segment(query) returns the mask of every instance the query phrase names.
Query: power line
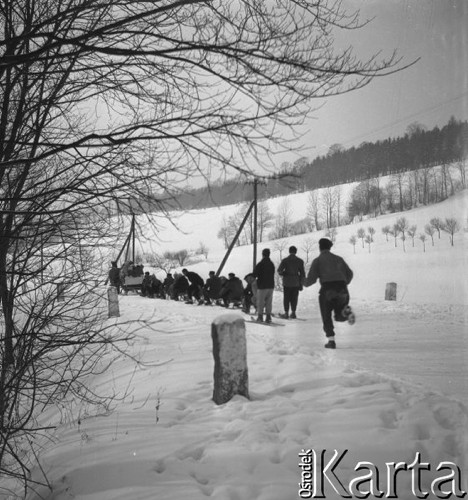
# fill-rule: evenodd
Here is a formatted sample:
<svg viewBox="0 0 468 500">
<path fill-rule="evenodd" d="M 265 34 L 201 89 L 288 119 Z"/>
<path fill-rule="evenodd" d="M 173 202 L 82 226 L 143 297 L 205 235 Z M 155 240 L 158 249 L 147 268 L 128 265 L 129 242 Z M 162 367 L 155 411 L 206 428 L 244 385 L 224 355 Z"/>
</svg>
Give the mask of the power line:
<svg viewBox="0 0 468 500">
<path fill-rule="evenodd" d="M 468 91 L 466 91 L 461 94 L 438 104 L 428 107 L 420 111 L 406 116 L 375 129 L 370 132 L 365 133 L 348 140 L 343 145 L 348 145 L 366 137 L 393 127 L 400 124 L 407 122 L 410 120 L 427 113 L 435 110 L 468 95 Z"/>
</svg>

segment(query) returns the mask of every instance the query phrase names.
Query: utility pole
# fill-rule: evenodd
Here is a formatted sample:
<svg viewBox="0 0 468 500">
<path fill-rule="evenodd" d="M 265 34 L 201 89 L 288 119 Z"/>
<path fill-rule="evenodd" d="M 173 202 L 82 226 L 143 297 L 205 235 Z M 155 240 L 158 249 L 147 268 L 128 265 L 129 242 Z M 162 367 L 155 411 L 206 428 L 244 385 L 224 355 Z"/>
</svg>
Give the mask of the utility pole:
<svg viewBox="0 0 468 500">
<path fill-rule="evenodd" d="M 254 269 L 257 261 L 257 227 L 258 205 L 258 180 L 256 177 L 253 182 L 253 192 L 254 196 L 253 207 L 253 246 L 253 264 L 252 269 Z"/>
<path fill-rule="evenodd" d="M 232 250 L 239 237 L 244 226 L 252 210 L 254 205 L 254 200 L 249 207 L 240 226 L 229 247 L 216 273 L 216 276 L 219 276 Z"/>
<path fill-rule="evenodd" d="M 132 260 L 135 265 L 135 215 L 136 214 L 132 213 Z"/>
<path fill-rule="evenodd" d="M 258 212 L 257 208 L 258 196 L 258 186 L 259 182 L 260 182 L 258 178 L 254 178 L 253 180 L 248 183 L 253 183 L 253 200 L 248 209 L 241 223 L 239 228 L 230 245 L 216 273 L 216 276 L 219 276 L 224 266 L 248 219 L 248 218 L 253 210 L 253 265 L 252 269 L 255 267 L 257 258 L 257 235 L 258 231 L 257 227 L 258 221 Z"/>
</svg>

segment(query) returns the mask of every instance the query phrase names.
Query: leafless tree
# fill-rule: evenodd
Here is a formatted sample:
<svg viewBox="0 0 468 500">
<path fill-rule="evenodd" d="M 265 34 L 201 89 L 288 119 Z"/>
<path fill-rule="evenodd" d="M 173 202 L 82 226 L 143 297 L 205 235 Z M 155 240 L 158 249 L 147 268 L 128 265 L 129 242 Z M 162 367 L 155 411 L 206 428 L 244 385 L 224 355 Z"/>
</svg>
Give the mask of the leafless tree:
<svg viewBox="0 0 468 500">
<path fill-rule="evenodd" d="M 359 228 L 357 231 L 357 236 L 360 240 L 361 238 L 362 246 L 364 249 L 364 241 L 366 234 L 366 232 L 364 228 Z"/>
<path fill-rule="evenodd" d="M 423 244 L 423 252 L 427 251 L 426 250 L 426 246 L 425 241 L 426 243 L 427 238 L 426 234 L 422 233 L 419 236 L 419 238 Z"/>
<path fill-rule="evenodd" d="M 290 232 L 292 224 L 292 211 L 290 199 L 286 197 L 280 204 L 276 215 L 274 225 L 274 229 L 272 235 L 273 239 L 277 239 L 284 238 L 290 235 Z"/>
<path fill-rule="evenodd" d="M 293 222 L 291 225 L 290 230 L 290 234 L 292 235 L 296 235 L 308 233 L 310 229 L 310 221 L 308 218 L 304 218 Z"/>
<path fill-rule="evenodd" d="M 450 238 L 451 246 L 454 246 L 454 236 L 456 232 L 460 231 L 460 225 L 456 218 L 446 218 L 443 226 L 443 230 L 448 233 Z"/>
<path fill-rule="evenodd" d="M 427 127 L 419 122 L 416 121 L 409 124 L 406 129 L 406 133 L 410 136 L 416 135 L 421 133 L 427 130 Z"/>
<path fill-rule="evenodd" d="M 444 162 L 440 167 L 439 171 L 440 175 L 441 183 L 441 191 L 442 199 L 445 199 L 454 194 L 454 186 L 453 181 L 450 170 L 450 166 Z M 449 184 L 450 186 L 450 194 L 449 191 Z"/>
<path fill-rule="evenodd" d="M 364 241 L 368 246 L 368 250 L 370 254 L 371 252 L 371 245 L 373 241 L 371 235 L 367 234 Z"/>
<path fill-rule="evenodd" d="M 388 243 L 388 235 L 391 234 L 391 227 L 389 225 L 385 225 L 387 226 L 382 227 L 382 233 L 386 236 L 386 240 Z"/>
<path fill-rule="evenodd" d="M 333 187 L 327 187 L 323 190 L 321 195 L 320 202 L 322 210 L 325 215 L 325 222 L 328 229 L 335 226 L 337 222 L 339 207 L 339 203 L 340 195 L 339 186 L 335 186 Z"/>
<path fill-rule="evenodd" d="M 224 214 L 222 222 L 222 225 L 217 234 L 217 237 L 223 240 L 225 248 L 227 249 L 232 241 L 232 237 L 234 236 L 233 229 L 225 215 Z"/>
<path fill-rule="evenodd" d="M 148 256 L 148 262 L 151 266 L 164 272 L 166 275 L 172 271 L 176 267 L 174 261 L 165 257 L 164 255 L 159 254 L 155 255 Z"/>
<path fill-rule="evenodd" d="M 426 167 L 420 170 L 420 180 L 422 184 L 422 198 L 421 202 L 425 205 L 431 202 L 431 181 L 434 177 L 434 173 L 433 168 Z"/>
<path fill-rule="evenodd" d="M 393 185 L 396 187 L 398 195 L 398 208 L 401 213 L 405 208 L 405 190 L 407 186 L 407 182 L 408 182 L 406 173 L 400 172 L 401 173 L 394 174 L 391 179 Z"/>
<path fill-rule="evenodd" d="M 268 2 L 214 3 L 197 1 L 157 2 L 123 0 L 118 3 L 74 0 L 65 3 L 49 0 L 20 0 L 5 3 L 0 11 L 0 187 L 0 298 L 2 313 L 0 388 L 0 470 L 3 476 L 23 470 L 22 478 L 27 485 L 26 466 L 15 453 L 15 441 L 34 435 L 37 430 L 32 423 L 38 405 L 52 404 L 74 391 L 79 394 L 80 375 L 72 379 L 73 355 L 55 355 L 67 346 L 84 360 L 84 376 L 96 370 L 95 358 L 102 359 L 100 350 L 116 344 L 102 329 L 102 315 L 80 323 L 90 303 L 89 278 L 101 274 L 110 255 L 101 250 L 104 241 L 112 249 L 113 230 L 119 225 L 126 232 L 129 220 L 109 220 L 108 212 L 117 205 L 127 213 L 141 212 L 143 206 L 157 206 L 162 217 L 169 202 L 175 204 L 182 184 L 215 165 L 248 174 L 247 164 L 271 165 L 269 154 L 291 147 L 282 127 L 299 124 L 312 113 L 314 100 L 366 86 L 375 76 L 393 73 L 403 66 L 394 54 L 380 59 L 375 54 L 362 61 L 351 50 L 333 47 L 335 31 L 361 28 L 359 16 L 346 13 L 339 2 L 282 1 L 273 10 Z M 69 283 L 67 308 L 57 302 L 53 284 L 62 279 Z"/>
<path fill-rule="evenodd" d="M 205 243 L 201 242 L 200 242 L 198 247 L 197 252 L 199 255 L 203 255 L 205 258 L 206 261 L 208 258 L 209 253 L 209 249 L 207 245 Z"/>
<path fill-rule="evenodd" d="M 399 234 L 400 231 L 398 223 L 394 223 L 390 232 L 390 233 L 394 238 L 394 246 L 397 247 L 397 241 Z"/>
<path fill-rule="evenodd" d="M 231 229 L 233 237 L 239 229 L 245 217 L 249 207 L 249 203 L 242 203 L 228 220 L 228 223 Z M 237 246 L 245 245 L 249 244 L 253 242 L 253 230 L 252 226 L 246 223 L 242 228 L 236 243 Z M 250 216 L 251 221 L 253 216 Z"/>
<path fill-rule="evenodd" d="M 407 230 L 408 235 L 411 237 L 412 241 L 412 245 L 414 248 L 414 241 L 416 234 L 417 230 L 417 226 L 415 225 L 411 225 Z"/>
<path fill-rule="evenodd" d="M 325 236 L 328 238 L 335 244 L 338 232 L 338 231 L 336 227 L 331 227 L 325 232 Z"/>
<path fill-rule="evenodd" d="M 466 158 L 462 160 L 458 161 L 456 165 L 460 175 L 460 184 L 462 189 L 466 189 Z"/>
<path fill-rule="evenodd" d="M 309 193 L 307 203 L 307 214 L 308 218 L 312 221 L 313 227 L 317 230 L 321 230 L 320 212 L 320 208 L 318 191 L 314 190 Z"/>
<path fill-rule="evenodd" d="M 315 243 L 313 239 L 311 238 L 306 238 L 303 242 L 301 248 L 305 253 L 306 254 L 306 258 L 305 263 L 307 264 L 309 261 L 309 255 L 314 247 Z"/>
<path fill-rule="evenodd" d="M 433 247 L 434 245 L 434 235 L 436 230 L 432 224 L 426 224 L 424 228 L 426 234 L 431 237 L 432 245 Z"/>
<path fill-rule="evenodd" d="M 173 263 L 173 267 L 179 266 L 183 266 L 186 264 L 189 257 L 189 253 L 188 250 L 184 249 L 179 249 L 181 250 L 173 251 L 166 251 L 163 255 L 166 260 L 171 262 Z"/>
<path fill-rule="evenodd" d="M 442 220 L 438 217 L 435 217 L 431 219 L 429 223 L 434 229 L 434 230 L 438 232 L 438 237 L 440 240 L 441 234 L 442 229 L 443 231 L 444 224 Z"/>
<path fill-rule="evenodd" d="M 401 218 L 397 219 L 396 226 L 398 233 L 403 243 L 403 249 L 406 253 L 405 240 L 406 242 L 406 235 L 409 229 L 409 223 L 406 217 L 399 217 Z"/>
<path fill-rule="evenodd" d="M 290 245 L 288 241 L 283 239 L 275 242 L 274 243 L 272 247 L 273 247 L 273 250 L 275 250 L 279 252 L 280 260 L 284 259 L 283 258 L 283 253 Z"/>
<path fill-rule="evenodd" d="M 349 240 L 350 244 L 354 245 L 353 246 L 353 253 L 355 253 L 356 247 L 357 239 L 356 235 L 352 235 Z"/>
<path fill-rule="evenodd" d="M 343 145 L 338 143 L 333 143 L 328 149 L 327 156 L 331 156 L 338 153 L 343 152 L 345 149 Z"/>
<path fill-rule="evenodd" d="M 266 200 L 262 200 L 257 203 L 257 223 L 258 227 L 257 228 L 258 241 L 262 243 L 266 230 L 272 226 L 274 222 L 274 214 L 270 210 L 268 206 L 268 202 Z"/>
</svg>

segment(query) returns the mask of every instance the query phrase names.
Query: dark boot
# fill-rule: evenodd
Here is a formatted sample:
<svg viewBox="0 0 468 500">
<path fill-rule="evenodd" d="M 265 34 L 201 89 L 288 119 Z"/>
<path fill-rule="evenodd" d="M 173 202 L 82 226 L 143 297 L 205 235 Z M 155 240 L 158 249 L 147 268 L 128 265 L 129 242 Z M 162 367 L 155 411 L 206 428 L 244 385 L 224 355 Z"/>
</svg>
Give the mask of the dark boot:
<svg viewBox="0 0 468 500">
<path fill-rule="evenodd" d="M 257 322 L 263 322 L 263 314 L 259 314 L 257 317 Z"/>
<path fill-rule="evenodd" d="M 336 344 L 334 340 L 329 340 L 325 346 L 323 347 L 331 349 L 336 349 Z"/>
<path fill-rule="evenodd" d="M 272 321 L 272 319 L 271 314 L 266 314 L 265 322 L 267 323 L 271 323 Z"/>
<path fill-rule="evenodd" d="M 355 323 L 356 319 L 355 315 L 350 306 L 348 305 L 344 307 L 344 308 L 342 311 L 342 316 L 347 319 L 348 323 L 351 325 L 353 325 Z"/>
</svg>

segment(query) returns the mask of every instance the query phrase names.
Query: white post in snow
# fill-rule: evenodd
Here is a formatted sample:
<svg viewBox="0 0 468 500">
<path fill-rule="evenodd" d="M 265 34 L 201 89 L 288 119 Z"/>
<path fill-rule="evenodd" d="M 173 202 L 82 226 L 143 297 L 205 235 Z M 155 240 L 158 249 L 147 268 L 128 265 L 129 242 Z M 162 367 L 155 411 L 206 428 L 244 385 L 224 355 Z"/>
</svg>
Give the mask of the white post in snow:
<svg viewBox="0 0 468 500">
<path fill-rule="evenodd" d="M 64 301 L 65 299 L 64 293 L 65 291 L 65 284 L 63 283 L 57 283 L 56 292 L 57 290 L 57 301 L 60 302 Z"/>
<path fill-rule="evenodd" d="M 219 405 L 226 403 L 237 394 L 249 398 L 248 387 L 248 376 L 246 347 L 245 324 L 244 319 L 237 314 L 229 313 L 218 317 L 213 321 L 212 326 L 213 355 L 215 364 L 214 369 L 214 382 L 213 401 Z"/>
<path fill-rule="evenodd" d="M 385 300 L 396 301 L 397 291 L 397 284 L 393 282 L 391 282 L 386 284 L 385 296 Z"/>
<path fill-rule="evenodd" d="M 108 317 L 119 317 L 120 315 L 118 297 L 117 288 L 111 285 L 108 289 Z"/>
</svg>

